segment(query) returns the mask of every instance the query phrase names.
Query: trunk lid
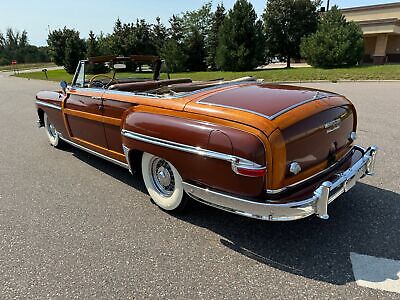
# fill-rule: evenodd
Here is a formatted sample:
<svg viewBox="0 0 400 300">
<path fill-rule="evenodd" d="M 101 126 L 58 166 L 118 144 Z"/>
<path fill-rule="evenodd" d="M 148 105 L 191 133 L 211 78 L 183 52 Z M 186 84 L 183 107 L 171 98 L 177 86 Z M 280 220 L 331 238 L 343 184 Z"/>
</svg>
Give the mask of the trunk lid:
<svg viewBox="0 0 400 300">
<path fill-rule="evenodd" d="M 312 115 L 304 119 L 296 121 L 290 126 L 281 130 L 286 149 L 285 178 L 293 183 L 296 179 L 296 175 L 307 172 L 310 176 L 333 164 L 342 158 L 352 146 L 351 134 L 355 129 L 355 117 L 351 104 L 329 108 Z M 296 163 L 302 168 L 299 173 L 290 171 L 290 165 Z"/>
<path fill-rule="evenodd" d="M 229 108 L 253 113 L 267 118 L 268 119 L 272 120 L 287 111 L 287 110 L 314 100 L 334 95 L 335 94 L 301 87 L 285 85 L 257 84 L 253 84 L 224 90 L 204 98 L 197 102 L 197 103 L 220 107 Z"/>
</svg>

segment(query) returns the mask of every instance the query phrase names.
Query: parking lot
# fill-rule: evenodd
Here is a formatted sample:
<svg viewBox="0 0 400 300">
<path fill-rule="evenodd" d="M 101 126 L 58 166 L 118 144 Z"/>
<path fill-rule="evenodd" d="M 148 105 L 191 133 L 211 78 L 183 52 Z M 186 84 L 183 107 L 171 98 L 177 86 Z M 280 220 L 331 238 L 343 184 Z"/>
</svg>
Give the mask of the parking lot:
<svg viewBox="0 0 400 300">
<path fill-rule="evenodd" d="M 131 176 L 127 170 L 71 147 L 59 151 L 49 146 L 44 130 L 36 128 L 35 95 L 38 90 L 58 88 L 57 84 L 46 82 L 5 77 L 0 80 L 0 298 L 124 298 L 260 298 L 318 298 L 399 299 L 400 224 L 400 82 L 386 82 L 306 83 L 302 85 L 338 92 L 345 95 L 354 102 L 359 113 L 358 143 L 364 145 L 377 144 L 380 148 L 375 177 L 366 178 L 348 193 L 342 196 L 329 207 L 330 218 L 327 222 L 314 217 L 290 223 L 269 223 L 237 216 L 198 204 L 193 204 L 192 209 L 184 215 L 173 216 L 161 211 L 151 203 L 139 176 Z M 353 271 L 368 272 L 365 267 L 374 263 L 374 258 L 378 259 L 377 269 L 361 276 L 357 282 Z M 379 267 L 379 261 L 386 262 L 390 267 Z"/>
</svg>

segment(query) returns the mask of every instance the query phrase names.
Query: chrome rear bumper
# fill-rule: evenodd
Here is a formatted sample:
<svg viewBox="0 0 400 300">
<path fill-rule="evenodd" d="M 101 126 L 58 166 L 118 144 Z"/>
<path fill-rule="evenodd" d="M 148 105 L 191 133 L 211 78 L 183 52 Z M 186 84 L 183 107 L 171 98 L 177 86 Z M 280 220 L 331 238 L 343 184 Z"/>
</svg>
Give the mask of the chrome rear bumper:
<svg viewBox="0 0 400 300">
<path fill-rule="evenodd" d="M 322 219 L 328 219 L 328 205 L 338 197 L 352 188 L 360 179 L 366 175 L 373 175 L 376 156 L 378 150 L 376 146 L 372 146 L 366 150 L 357 146 L 355 147 L 364 153 L 362 157 L 353 166 L 341 173 L 332 181 L 325 181 L 318 187 L 310 197 L 304 200 L 289 202 L 284 204 L 255 202 L 205 188 L 200 187 L 184 182 L 184 190 L 194 199 L 205 204 L 237 214 L 258 219 L 272 221 L 288 221 L 300 219 L 315 214 Z"/>
</svg>

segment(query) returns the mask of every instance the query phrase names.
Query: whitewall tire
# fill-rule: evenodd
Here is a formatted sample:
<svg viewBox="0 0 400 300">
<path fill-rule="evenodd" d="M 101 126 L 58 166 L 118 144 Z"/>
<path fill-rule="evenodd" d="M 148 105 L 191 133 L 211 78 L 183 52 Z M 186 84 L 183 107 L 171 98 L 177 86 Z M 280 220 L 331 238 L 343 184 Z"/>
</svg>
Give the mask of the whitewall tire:
<svg viewBox="0 0 400 300">
<path fill-rule="evenodd" d="M 56 129 L 54 125 L 54 124 L 51 123 L 46 113 L 44 113 L 44 121 L 46 134 L 51 145 L 57 148 L 58 147 L 59 147 L 61 142 L 60 139 L 59 134 Z"/>
<path fill-rule="evenodd" d="M 187 199 L 184 192 L 182 179 L 179 173 L 173 165 L 166 160 L 163 159 L 148 153 L 144 153 L 142 157 L 142 174 L 144 182 L 149 194 L 156 205 L 165 211 L 175 212 L 183 210 L 186 205 Z"/>
</svg>

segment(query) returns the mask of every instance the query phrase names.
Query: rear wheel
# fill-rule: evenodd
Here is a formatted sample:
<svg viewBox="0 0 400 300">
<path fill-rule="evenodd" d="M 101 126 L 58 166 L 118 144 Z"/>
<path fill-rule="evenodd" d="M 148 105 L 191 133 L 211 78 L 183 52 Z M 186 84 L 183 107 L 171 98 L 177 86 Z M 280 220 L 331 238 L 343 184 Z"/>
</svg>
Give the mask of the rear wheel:
<svg viewBox="0 0 400 300">
<path fill-rule="evenodd" d="M 59 135 L 55 127 L 48 118 L 47 114 L 45 112 L 44 115 L 44 121 L 46 133 L 49 141 L 51 145 L 57 148 L 59 147 L 61 143 Z"/>
<path fill-rule="evenodd" d="M 168 161 L 148 153 L 144 153 L 142 157 L 142 173 L 145 185 L 151 197 L 157 206 L 164 210 L 172 212 L 178 212 L 183 210 L 187 203 L 187 197 L 185 197 L 183 186 L 183 181 L 179 173 L 173 165 Z"/>
</svg>

